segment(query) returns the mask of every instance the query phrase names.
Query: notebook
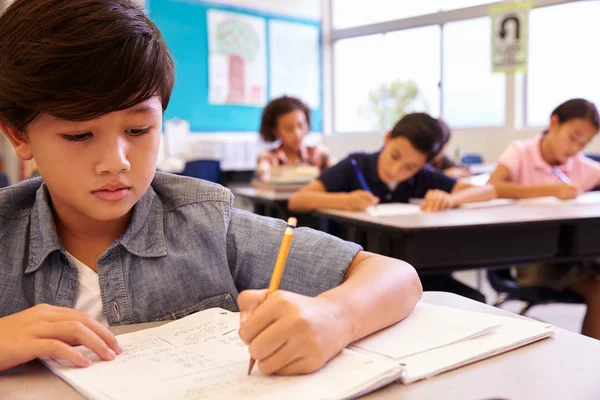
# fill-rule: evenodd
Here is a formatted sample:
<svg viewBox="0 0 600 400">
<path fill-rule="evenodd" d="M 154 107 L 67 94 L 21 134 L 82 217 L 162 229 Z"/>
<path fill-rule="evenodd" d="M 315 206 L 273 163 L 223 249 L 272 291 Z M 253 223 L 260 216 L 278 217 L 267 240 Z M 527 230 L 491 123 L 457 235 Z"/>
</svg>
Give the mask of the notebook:
<svg viewBox="0 0 600 400">
<path fill-rule="evenodd" d="M 418 214 L 422 212 L 419 205 L 423 203 L 423 199 L 411 199 L 409 204 L 403 203 L 392 203 L 380 204 L 369 208 L 365 211 L 372 216 L 387 216 L 410 215 Z M 469 203 L 463 205 L 458 208 L 463 209 L 469 209 L 486 208 L 510 205 L 515 203 L 515 201 L 511 199 L 493 199 L 493 200 Z"/>
<path fill-rule="evenodd" d="M 600 205 L 600 192 L 588 192 L 580 195 L 575 199 L 569 200 L 562 200 L 552 196 L 532 198 L 518 200 L 518 204 L 529 205 L 550 205 L 548 206 L 572 205 L 585 206 Z"/>
<path fill-rule="evenodd" d="M 88 350 L 80 348 L 93 362 L 89 368 L 76 368 L 64 361 L 48 358 L 41 360 L 49 369 L 90 400 L 114 400 L 138 398 L 151 399 L 212 399 L 233 398 L 240 400 L 253 398 L 268 399 L 344 399 L 358 397 L 396 381 L 407 384 L 523 345 L 551 335 L 553 330 L 545 324 L 531 321 L 495 316 L 420 303 L 405 320 L 349 346 L 320 370 L 312 374 L 292 377 L 264 376 L 256 369 L 251 376 L 247 375 L 249 352 L 237 335 L 239 315 L 219 308 L 209 309 L 159 327 L 118 336 L 124 352 L 111 362 L 101 361 Z"/>
</svg>

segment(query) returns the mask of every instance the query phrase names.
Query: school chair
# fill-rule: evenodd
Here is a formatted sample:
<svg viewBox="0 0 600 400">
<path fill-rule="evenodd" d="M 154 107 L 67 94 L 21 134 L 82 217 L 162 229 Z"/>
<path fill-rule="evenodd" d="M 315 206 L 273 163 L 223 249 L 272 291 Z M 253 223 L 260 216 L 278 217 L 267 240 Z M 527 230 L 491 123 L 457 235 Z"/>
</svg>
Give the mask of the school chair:
<svg viewBox="0 0 600 400">
<path fill-rule="evenodd" d="M 592 153 L 585 153 L 585 156 L 597 162 L 600 162 L 600 154 Z"/>
<path fill-rule="evenodd" d="M 461 159 L 461 163 L 465 165 L 479 164 L 483 164 L 483 158 L 481 155 L 474 153 L 466 153 L 462 155 Z"/>
<path fill-rule="evenodd" d="M 500 295 L 494 304 L 495 307 L 499 307 L 507 301 L 516 300 L 525 302 L 525 306 L 521 310 L 519 314 L 525 316 L 528 311 L 535 306 L 540 305 L 554 303 L 579 304 L 584 303 L 584 299 L 576 293 L 567 290 L 563 291 L 559 291 L 546 287 L 524 287 L 520 285 L 513 276 L 510 268 L 501 268 L 503 269 L 488 270 L 487 274 L 491 287 Z"/>
<path fill-rule="evenodd" d="M 220 184 L 222 179 L 221 176 L 220 161 L 216 160 L 194 160 L 186 162 L 185 167 L 183 171 L 180 175 L 201 179 L 209 181 Z"/>
</svg>

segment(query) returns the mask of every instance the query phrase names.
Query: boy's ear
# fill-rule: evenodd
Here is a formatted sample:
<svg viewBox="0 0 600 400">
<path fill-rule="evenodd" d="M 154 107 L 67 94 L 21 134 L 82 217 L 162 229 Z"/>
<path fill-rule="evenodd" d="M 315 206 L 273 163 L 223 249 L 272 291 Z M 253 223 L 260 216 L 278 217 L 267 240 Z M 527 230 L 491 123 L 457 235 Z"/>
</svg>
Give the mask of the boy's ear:
<svg viewBox="0 0 600 400">
<path fill-rule="evenodd" d="M 391 139 L 391 135 L 392 131 L 390 131 L 392 130 L 388 131 L 384 137 L 384 145 L 388 145 L 387 144 Z"/>
<path fill-rule="evenodd" d="M 0 129 L 4 134 L 7 138 L 15 150 L 17 156 L 23 160 L 27 161 L 32 159 L 33 157 L 30 146 L 25 136 L 22 132 L 15 128 L 11 128 L 0 122 Z"/>
</svg>

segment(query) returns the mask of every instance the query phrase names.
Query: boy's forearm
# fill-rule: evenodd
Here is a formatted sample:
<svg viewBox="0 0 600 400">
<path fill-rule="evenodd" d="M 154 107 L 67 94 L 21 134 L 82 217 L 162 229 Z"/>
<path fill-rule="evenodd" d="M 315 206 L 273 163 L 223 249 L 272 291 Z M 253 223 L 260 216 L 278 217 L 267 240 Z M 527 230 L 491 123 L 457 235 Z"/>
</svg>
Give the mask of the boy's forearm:
<svg viewBox="0 0 600 400">
<path fill-rule="evenodd" d="M 338 209 L 342 210 L 346 209 L 346 207 L 348 193 L 334 193 L 311 191 L 306 190 L 295 193 L 288 202 L 288 208 L 293 211 L 310 211 L 318 209 Z"/>
<path fill-rule="evenodd" d="M 492 184 L 496 189 L 497 194 L 499 198 L 508 198 L 519 199 L 539 197 L 549 196 L 553 195 L 551 186 L 547 185 L 539 185 L 531 186 L 505 182 L 496 182 Z"/>
<path fill-rule="evenodd" d="M 493 185 L 486 185 L 484 186 L 476 186 L 470 187 L 452 194 L 452 197 L 456 206 L 459 206 L 463 204 L 474 202 L 491 200 L 497 197 L 496 190 Z"/>
<path fill-rule="evenodd" d="M 343 332 L 348 334 L 344 341 L 348 344 L 400 321 L 410 314 L 416 304 L 420 300 L 422 293 L 422 287 L 418 276 L 413 267 L 402 261 L 369 253 L 361 252 L 356 257 L 362 259 L 357 264 L 350 267 L 343 284 L 318 296 L 331 301 L 336 309 L 338 318 L 335 322 L 344 326 Z"/>
</svg>

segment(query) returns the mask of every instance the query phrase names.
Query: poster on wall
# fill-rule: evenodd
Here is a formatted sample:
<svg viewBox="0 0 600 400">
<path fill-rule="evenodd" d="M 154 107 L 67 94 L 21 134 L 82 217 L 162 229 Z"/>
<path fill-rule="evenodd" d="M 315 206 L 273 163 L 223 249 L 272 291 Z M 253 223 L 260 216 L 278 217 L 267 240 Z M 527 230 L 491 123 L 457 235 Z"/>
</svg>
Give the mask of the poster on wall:
<svg viewBox="0 0 600 400">
<path fill-rule="evenodd" d="M 266 103 L 267 78 L 266 41 L 265 35 L 266 27 L 265 19 L 258 17 L 232 12 L 210 9 L 207 12 L 207 21 L 209 52 L 209 103 L 213 105 L 241 105 L 261 107 Z"/>
<path fill-rule="evenodd" d="M 528 26 L 529 12 L 531 9 L 531 3 L 527 2 L 519 3 L 507 3 L 490 7 L 489 14 L 492 20 L 492 72 L 504 72 L 511 73 L 519 71 L 523 72 L 527 72 L 528 56 Z"/>
<path fill-rule="evenodd" d="M 270 98 L 286 95 L 298 97 L 308 104 L 311 109 L 319 109 L 321 96 L 320 87 L 320 32 L 318 27 L 309 25 L 277 20 L 269 20 L 269 27 Z"/>
</svg>

